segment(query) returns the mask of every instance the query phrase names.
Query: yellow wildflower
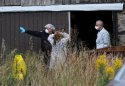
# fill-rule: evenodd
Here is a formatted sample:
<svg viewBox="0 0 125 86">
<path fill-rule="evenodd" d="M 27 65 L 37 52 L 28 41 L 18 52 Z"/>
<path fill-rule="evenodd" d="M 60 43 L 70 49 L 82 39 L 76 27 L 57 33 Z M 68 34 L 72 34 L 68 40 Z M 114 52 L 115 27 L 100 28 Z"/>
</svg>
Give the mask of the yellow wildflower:
<svg viewBox="0 0 125 86">
<path fill-rule="evenodd" d="M 105 67 L 107 63 L 107 59 L 106 59 L 105 55 L 101 55 L 100 58 L 99 57 L 96 61 L 96 68 L 99 69 L 101 67 Z"/>
<path fill-rule="evenodd" d="M 25 79 L 24 78 L 24 75 L 22 73 L 18 73 L 16 77 L 14 78 L 21 80 Z"/>
<path fill-rule="evenodd" d="M 106 66 L 107 62 L 107 60 L 105 59 L 101 59 L 100 61 L 100 65 L 102 65 Z"/>
<path fill-rule="evenodd" d="M 114 67 L 109 66 L 111 67 L 107 67 L 106 66 L 105 71 L 109 78 L 109 80 L 112 80 L 114 77 L 115 72 L 113 68 Z"/>
<path fill-rule="evenodd" d="M 21 79 L 21 80 L 25 77 L 26 73 L 26 66 L 25 61 L 24 61 L 22 56 L 20 55 L 15 55 L 14 61 L 13 64 L 13 74 L 16 79 Z"/>
<path fill-rule="evenodd" d="M 97 59 L 96 61 L 96 65 L 95 65 L 98 70 L 100 66 L 100 59 Z"/>
<path fill-rule="evenodd" d="M 99 58 L 102 59 L 106 59 L 106 55 L 100 55 Z"/>
<path fill-rule="evenodd" d="M 114 69 L 117 70 L 120 68 L 121 68 L 121 67 L 123 63 L 123 61 L 121 60 L 122 59 L 116 58 L 114 62 Z"/>
</svg>

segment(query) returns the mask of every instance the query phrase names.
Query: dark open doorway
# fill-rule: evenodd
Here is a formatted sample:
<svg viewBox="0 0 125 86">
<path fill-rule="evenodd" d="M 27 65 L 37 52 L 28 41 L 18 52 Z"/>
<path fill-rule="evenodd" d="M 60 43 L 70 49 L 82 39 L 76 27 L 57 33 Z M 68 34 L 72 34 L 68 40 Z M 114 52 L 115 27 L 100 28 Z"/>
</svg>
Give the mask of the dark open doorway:
<svg viewBox="0 0 125 86">
<path fill-rule="evenodd" d="M 81 12 L 76 11 L 72 12 L 71 13 L 71 26 L 73 31 L 75 27 L 76 29 L 77 27 L 78 32 L 77 39 L 78 39 L 85 42 L 86 46 L 90 49 L 91 49 L 95 48 L 96 44 L 95 43 L 97 32 L 94 27 L 95 27 L 95 21 L 98 20 L 102 20 L 104 23 L 104 27 L 108 30 L 111 35 L 113 34 L 113 27 L 112 16 L 112 12 L 110 11 L 95 11 L 83 12 L 85 11 Z"/>
</svg>

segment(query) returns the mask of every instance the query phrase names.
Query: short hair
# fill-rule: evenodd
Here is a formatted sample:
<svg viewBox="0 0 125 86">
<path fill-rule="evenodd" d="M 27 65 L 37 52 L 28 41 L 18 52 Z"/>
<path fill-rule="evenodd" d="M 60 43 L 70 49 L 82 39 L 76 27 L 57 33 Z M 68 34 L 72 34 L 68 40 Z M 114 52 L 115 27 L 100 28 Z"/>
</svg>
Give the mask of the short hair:
<svg viewBox="0 0 125 86">
<path fill-rule="evenodd" d="M 51 24 L 47 24 L 46 23 L 45 28 L 49 28 L 53 30 L 55 30 L 55 26 Z"/>
<path fill-rule="evenodd" d="M 104 26 L 104 24 L 102 20 L 98 20 L 95 22 L 100 22 L 98 23 L 102 26 Z"/>
</svg>

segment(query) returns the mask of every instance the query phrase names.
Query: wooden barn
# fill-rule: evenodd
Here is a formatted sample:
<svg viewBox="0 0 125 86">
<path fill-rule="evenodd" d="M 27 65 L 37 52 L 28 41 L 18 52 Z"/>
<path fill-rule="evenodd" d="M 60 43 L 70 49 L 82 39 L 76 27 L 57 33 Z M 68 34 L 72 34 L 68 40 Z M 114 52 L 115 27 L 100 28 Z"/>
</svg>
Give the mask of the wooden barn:
<svg viewBox="0 0 125 86">
<path fill-rule="evenodd" d="M 95 21 L 99 19 L 103 20 L 105 25 L 105 28 L 110 32 L 111 36 L 112 44 L 113 46 L 120 45 L 125 45 L 125 35 L 119 35 L 119 31 L 120 32 L 125 30 L 125 8 L 124 6 L 125 0 L 0 0 L 0 45 L 2 45 L 2 41 L 4 38 L 6 47 L 9 50 L 16 48 L 22 52 L 23 51 L 28 50 L 32 47 L 30 46 L 33 45 L 33 50 L 38 51 L 40 48 L 40 42 L 39 38 L 32 37 L 26 34 L 21 34 L 19 31 L 19 27 L 22 26 L 26 28 L 27 29 L 40 31 L 40 30 L 44 29 L 44 25 L 48 23 L 52 23 L 57 29 L 64 28 L 70 35 L 72 38 L 72 31 L 77 30 L 78 32 L 77 39 L 82 39 L 87 45 L 90 49 L 94 48 L 95 46 L 96 35 L 97 31 L 94 29 Z"/>
</svg>

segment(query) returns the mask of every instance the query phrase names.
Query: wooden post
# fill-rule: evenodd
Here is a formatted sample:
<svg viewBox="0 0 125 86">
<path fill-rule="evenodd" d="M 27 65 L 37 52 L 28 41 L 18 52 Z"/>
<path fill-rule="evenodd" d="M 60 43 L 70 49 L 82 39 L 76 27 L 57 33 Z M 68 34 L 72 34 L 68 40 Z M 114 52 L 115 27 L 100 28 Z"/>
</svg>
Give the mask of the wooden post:
<svg viewBox="0 0 125 86">
<path fill-rule="evenodd" d="M 114 43 L 113 44 L 114 46 L 118 45 L 118 32 L 117 19 L 117 12 L 112 12 L 112 16 L 113 26 L 113 35 L 114 33 L 113 37 L 115 39 L 113 41 Z"/>
<path fill-rule="evenodd" d="M 70 41 L 71 39 L 71 12 L 69 10 L 68 15 L 68 23 L 69 27 L 68 25 L 69 31 Z"/>
</svg>

